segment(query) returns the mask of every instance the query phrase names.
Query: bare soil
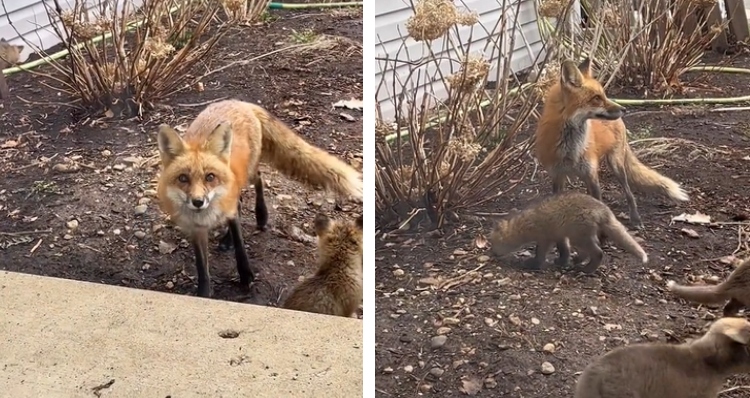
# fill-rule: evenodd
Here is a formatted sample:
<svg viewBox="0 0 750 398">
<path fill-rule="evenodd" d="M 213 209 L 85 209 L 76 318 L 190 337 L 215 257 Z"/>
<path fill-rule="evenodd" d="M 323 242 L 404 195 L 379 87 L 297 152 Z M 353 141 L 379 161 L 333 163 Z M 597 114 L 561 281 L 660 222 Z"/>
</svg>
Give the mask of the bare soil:
<svg viewBox="0 0 750 398">
<path fill-rule="evenodd" d="M 86 281 L 192 295 L 196 289 L 193 253 L 183 236 L 166 221 L 153 196 L 159 168 L 155 141 L 156 127 L 161 123 L 185 127 L 207 104 L 227 97 L 258 103 L 274 113 L 306 139 L 362 169 L 362 111 L 332 107 L 338 100 L 362 99 L 362 8 L 301 11 L 272 11 L 262 24 L 235 29 L 222 39 L 213 58 L 194 72 L 198 76 L 234 62 L 269 53 L 288 45 L 313 40 L 323 34 L 344 37 L 356 44 L 305 53 L 280 52 L 244 66 L 232 66 L 205 79 L 203 92 L 192 87 L 177 94 L 141 120 L 118 120 L 95 116 L 74 120 L 65 95 L 47 86 L 54 83 L 28 73 L 9 75 L 12 98 L 0 108 L 0 173 L 4 174 L 0 187 L 0 269 Z M 361 206 L 346 203 L 336 210 L 332 198 L 290 180 L 271 169 L 264 167 L 270 216 L 267 232 L 256 232 L 253 210 L 254 193 L 244 193 L 243 228 L 248 254 L 260 272 L 250 295 L 233 282 L 237 277 L 234 254 L 216 252 L 214 240 L 209 258 L 215 298 L 276 306 L 280 298 L 303 276 L 314 272 L 316 259 L 312 222 L 318 211 L 337 217 L 353 217 L 361 213 Z M 66 157 L 78 164 L 78 170 L 60 170 L 58 164 L 68 164 Z"/>
<path fill-rule="evenodd" d="M 549 177 L 541 171 L 503 199 L 461 217 L 461 222 L 446 229 L 443 235 L 379 233 L 376 237 L 376 397 L 438 396 L 521 397 L 570 397 L 579 373 L 596 357 L 618 346 L 639 342 L 681 342 L 704 333 L 706 325 L 721 314 L 720 307 L 706 308 L 680 301 L 664 290 L 669 279 L 682 283 L 725 278 L 733 269 L 737 260 L 748 256 L 750 205 L 750 117 L 748 111 L 708 112 L 713 107 L 679 106 L 675 107 L 630 107 L 624 119 L 633 136 L 630 141 L 668 137 L 672 148 L 658 148 L 653 140 L 633 144 L 645 163 L 684 185 L 692 200 L 676 205 L 663 199 L 636 195 L 646 228 L 634 234 L 649 254 L 650 262 L 645 267 L 616 247 L 605 248 L 608 256 L 596 275 L 586 276 L 553 268 L 531 273 L 495 258 L 481 242 L 490 232 L 495 216 L 552 192 Z M 750 76 L 725 74 L 693 74 L 686 76 L 685 96 L 724 97 L 746 95 Z M 623 194 L 611 175 L 605 171 L 603 179 L 603 199 L 627 226 L 627 207 Z M 750 397 L 750 376 L 730 378 L 721 397 Z M 696 225 L 671 220 L 676 216 L 698 212 L 710 215 L 714 225 Z M 750 67 L 750 58 L 745 54 L 731 60 L 713 55 L 705 62 Z M 611 96 L 638 98 L 638 94 L 628 90 L 611 90 Z M 555 369 L 550 375 L 542 374 L 542 363 L 549 362 Z M 447 337 L 444 342 L 432 340 L 440 335 Z"/>
</svg>

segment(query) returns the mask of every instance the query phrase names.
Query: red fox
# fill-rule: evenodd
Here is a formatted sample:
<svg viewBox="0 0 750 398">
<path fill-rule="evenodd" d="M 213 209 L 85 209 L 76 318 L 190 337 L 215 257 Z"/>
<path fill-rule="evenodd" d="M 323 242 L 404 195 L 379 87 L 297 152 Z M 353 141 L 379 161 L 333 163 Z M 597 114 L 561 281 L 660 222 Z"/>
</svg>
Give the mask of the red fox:
<svg viewBox="0 0 750 398">
<path fill-rule="evenodd" d="M 585 368 L 577 383 L 574 398 L 716 398 L 727 378 L 732 375 L 750 372 L 750 323 L 742 318 L 727 317 L 715 321 L 703 336 L 691 342 L 682 344 L 653 343 L 635 344 L 617 348 L 598 358 Z"/>
<path fill-rule="evenodd" d="M 642 191 L 663 194 L 677 201 L 688 201 L 689 197 L 679 184 L 642 164 L 632 151 L 627 141 L 627 130 L 621 117 L 626 109 L 608 99 L 601 84 L 592 76 L 590 59 L 586 59 L 577 67 L 573 61 L 567 60 L 562 63 L 559 81 L 549 89 L 535 135 L 535 155 L 542 166 L 551 176 L 553 193 L 561 192 L 568 176 L 578 176 L 586 184 L 588 193 L 601 201 L 601 194 L 598 174 L 601 159 L 605 159 L 622 188 L 628 204 L 630 220 L 633 227 L 640 229 L 643 225 L 631 187 Z"/>
<path fill-rule="evenodd" d="M 17 64 L 20 60 L 20 55 L 24 48 L 24 45 L 14 45 L 7 42 L 4 38 L 0 38 L 0 70 L 4 69 L 10 66 Z"/>
<path fill-rule="evenodd" d="M 363 223 L 363 219 L 360 215 L 355 222 L 347 221 L 334 221 L 321 214 L 315 218 L 315 228 L 318 241 L 319 268 L 315 275 L 307 279 L 297 286 L 285 301 L 284 308 L 301 311 L 347 317 L 354 315 L 362 301 Z"/>
<path fill-rule="evenodd" d="M 709 285 L 689 286 L 679 285 L 672 281 L 668 281 L 667 288 L 675 295 L 684 299 L 705 304 L 714 304 L 726 302 L 722 312 L 724 316 L 735 316 L 740 309 L 750 307 L 750 259 L 747 259 L 734 270 L 725 281 L 717 285 Z"/>
<path fill-rule="evenodd" d="M 198 281 L 197 294 L 202 297 L 210 297 L 211 293 L 208 265 L 208 230 L 225 223 L 229 226 L 220 243 L 219 250 L 234 248 L 241 285 L 248 286 L 255 278 L 245 250 L 239 221 L 241 188 L 249 182 L 253 182 L 256 195 L 255 212 L 258 228 L 263 229 L 269 218 L 263 194 L 263 184 L 259 169 L 260 161 L 266 162 L 287 175 L 311 186 L 321 186 L 342 196 L 349 196 L 361 201 L 363 193 L 361 173 L 329 153 L 309 144 L 266 110 L 253 104 L 235 100 L 225 100 L 207 106 L 190 125 L 182 137 L 168 125 L 161 125 L 157 135 L 162 167 L 157 189 L 160 207 L 188 236 L 195 252 Z"/>
<path fill-rule="evenodd" d="M 570 257 L 570 245 L 575 246 L 583 256 L 581 260 L 588 258 L 588 262 L 584 268 L 584 272 L 594 273 L 605 257 L 600 245 L 604 238 L 610 239 L 630 253 L 636 256 L 644 263 L 648 262 L 648 256 L 606 205 L 594 197 L 578 192 L 565 192 L 547 197 L 521 211 L 511 213 L 508 217 L 499 221 L 490 237 L 493 252 L 501 257 L 530 242 L 536 242 L 536 256 L 526 261 L 525 268 L 538 269 L 546 262 L 546 256 L 553 244 L 557 245 L 559 257 L 556 263 L 560 265 L 566 265 Z"/>
</svg>

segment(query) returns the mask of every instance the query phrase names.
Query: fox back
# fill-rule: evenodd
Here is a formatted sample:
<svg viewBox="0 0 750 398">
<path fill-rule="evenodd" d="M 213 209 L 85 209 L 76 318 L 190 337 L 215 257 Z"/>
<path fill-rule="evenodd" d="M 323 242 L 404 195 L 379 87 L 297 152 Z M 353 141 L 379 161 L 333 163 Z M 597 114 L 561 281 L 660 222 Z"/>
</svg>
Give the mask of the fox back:
<svg viewBox="0 0 750 398">
<path fill-rule="evenodd" d="M 333 221 L 323 215 L 319 215 L 315 221 L 315 227 L 318 238 L 318 258 L 319 267 L 315 275 L 307 279 L 297 286 L 284 303 L 284 308 L 295 310 L 348 317 L 355 313 L 362 300 L 362 260 L 363 252 L 362 215 L 355 221 Z"/>
<path fill-rule="evenodd" d="M 715 398 L 729 375 L 750 371 L 750 355 L 747 344 L 750 340 L 750 323 L 741 318 L 722 318 L 715 322 L 704 336 L 689 343 L 679 344 L 654 343 L 650 344 L 637 344 L 617 348 L 597 359 L 584 370 L 576 385 L 575 398 Z"/>
</svg>

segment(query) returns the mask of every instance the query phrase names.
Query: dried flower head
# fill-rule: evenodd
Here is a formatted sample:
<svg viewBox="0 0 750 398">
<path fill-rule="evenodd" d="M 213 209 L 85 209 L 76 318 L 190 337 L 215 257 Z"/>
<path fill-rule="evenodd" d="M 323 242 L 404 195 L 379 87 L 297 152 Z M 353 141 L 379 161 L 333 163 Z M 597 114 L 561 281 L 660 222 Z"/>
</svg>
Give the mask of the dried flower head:
<svg viewBox="0 0 750 398">
<path fill-rule="evenodd" d="M 409 34 L 415 41 L 431 41 L 443 36 L 453 25 L 459 25 L 470 26 L 478 22 L 478 15 L 475 13 L 463 13 L 459 12 L 454 3 L 450 0 L 420 0 L 415 7 L 414 14 L 407 20 L 406 27 Z"/>
<path fill-rule="evenodd" d="M 165 58 L 175 50 L 173 46 L 165 41 L 161 38 L 154 37 L 146 39 L 144 44 L 144 48 L 152 57 L 157 58 Z"/>
<path fill-rule="evenodd" d="M 717 5 L 717 0 L 693 0 L 689 2 L 689 3 L 697 7 L 698 8 L 709 8 L 714 6 Z"/>
<path fill-rule="evenodd" d="M 488 74 L 490 69 L 490 63 L 482 57 L 478 57 L 466 56 L 461 62 L 461 66 L 458 72 L 446 78 L 448 84 L 452 89 L 467 93 L 475 91 L 480 83 L 482 83 Z"/>
<path fill-rule="evenodd" d="M 545 0 L 540 3 L 538 10 L 540 16 L 548 18 L 559 18 L 565 9 L 567 5 L 568 1 L 564 0 Z"/>
<path fill-rule="evenodd" d="M 481 149 L 481 145 L 471 141 L 465 137 L 453 137 L 448 143 L 447 148 L 450 154 L 458 157 L 467 162 L 472 160 L 480 153 Z"/>
</svg>

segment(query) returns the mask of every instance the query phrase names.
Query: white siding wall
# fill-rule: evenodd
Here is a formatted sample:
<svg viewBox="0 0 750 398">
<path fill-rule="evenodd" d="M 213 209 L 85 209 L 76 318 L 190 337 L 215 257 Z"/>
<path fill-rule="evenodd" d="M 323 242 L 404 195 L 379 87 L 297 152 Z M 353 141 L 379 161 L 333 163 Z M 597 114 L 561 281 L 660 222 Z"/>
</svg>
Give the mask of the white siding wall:
<svg viewBox="0 0 750 398">
<path fill-rule="evenodd" d="M 25 45 L 24 51 L 21 56 L 21 63 L 25 61 L 28 55 L 40 49 L 45 50 L 60 43 L 48 17 L 46 6 L 54 7 L 54 0 L 0 0 L 4 7 L 0 7 L 0 37 L 16 45 Z M 97 15 L 98 5 L 106 2 L 106 0 L 85 0 L 88 9 Z M 72 9 L 76 0 L 57 0 L 62 8 Z M 131 2 L 136 6 L 141 5 L 141 0 L 136 0 Z M 33 45 L 24 44 L 24 39 Z M 15 27 L 11 26 L 9 19 Z"/>
<path fill-rule="evenodd" d="M 509 0 L 503 6 L 503 0 L 465 0 L 456 4 L 460 10 L 466 9 L 479 13 L 480 23 L 472 27 L 460 27 L 459 32 L 461 40 L 467 41 L 471 38 L 470 53 L 482 53 L 491 60 L 492 68 L 490 77 L 494 76 L 498 67 L 502 71 L 503 56 L 493 43 L 498 37 L 488 40 L 488 32 L 498 34 L 504 7 L 507 15 L 506 29 L 512 29 L 513 13 L 518 10 L 518 24 L 515 34 L 511 68 L 515 73 L 530 67 L 543 48 L 536 21 L 537 17 L 533 0 L 523 0 L 520 9 Z M 376 57 L 381 58 L 397 59 L 401 61 L 417 61 L 430 52 L 426 44 L 409 39 L 403 40 L 407 33 L 405 25 L 412 12 L 409 0 L 378 0 L 376 19 Z M 423 93 L 431 97 L 444 98 L 446 91 L 444 87 L 435 84 L 430 87 L 425 85 L 425 77 L 420 77 L 418 87 L 416 73 L 409 78 L 409 72 L 412 66 L 402 63 L 394 71 L 392 61 L 387 62 L 376 59 L 376 70 L 377 100 L 384 118 L 391 119 L 395 112 L 393 98 L 399 94 L 404 81 L 408 79 L 410 90 L 417 90 L 420 100 Z M 457 71 L 459 65 L 455 62 L 441 62 L 440 69 L 447 74 Z M 432 50 L 437 54 L 445 53 L 444 41 L 440 39 L 431 43 Z M 422 67 L 422 76 L 435 76 L 437 67 Z M 509 38 L 502 46 L 507 48 L 511 45 Z"/>
</svg>

